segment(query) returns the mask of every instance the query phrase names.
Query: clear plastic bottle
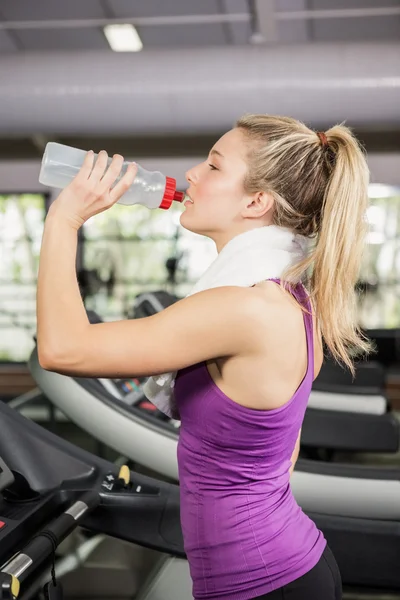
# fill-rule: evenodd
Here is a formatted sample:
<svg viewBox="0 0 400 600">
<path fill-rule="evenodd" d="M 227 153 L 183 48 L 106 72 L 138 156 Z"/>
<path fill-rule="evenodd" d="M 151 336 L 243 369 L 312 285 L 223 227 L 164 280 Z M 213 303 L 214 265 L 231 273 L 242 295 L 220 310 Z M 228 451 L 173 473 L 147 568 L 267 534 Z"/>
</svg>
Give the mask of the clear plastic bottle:
<svg viewBox="0 0 400 600">
<path fill-rule="evenodd" d="M 174 200 L 180 202 L 184 201 L 185 193 L 176 190 L 176 180 L 157 171 L 152 172 L 148 171 L 136 163 L 139 169 L 132 185 L 120 199 L 118 204 L 129 205 L 140 204 L 146 206 L 150 209 L 157 208 L 168 209 Z M 46 146 L 42 161 L 39 178 L 39 182 L 47 186 L 63 188 L 76 176 L 82 165 L 87 152 L 76 148 L 53 142 L 49 142 Z M 123 162 L 120 178 L 125 172 L 130 162 Z M 108 158 L 108 165 L 112 159 Z"/>
</svg>

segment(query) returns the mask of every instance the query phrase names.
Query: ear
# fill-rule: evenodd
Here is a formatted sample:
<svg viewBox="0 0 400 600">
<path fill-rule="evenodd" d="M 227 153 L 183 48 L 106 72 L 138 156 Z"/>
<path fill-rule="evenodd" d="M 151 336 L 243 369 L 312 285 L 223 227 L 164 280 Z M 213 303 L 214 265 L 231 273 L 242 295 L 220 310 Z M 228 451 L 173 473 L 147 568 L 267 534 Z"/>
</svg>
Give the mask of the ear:
<svg viewBox="0 0 400 600">
<path fill-rule="evenodd" d="M 259 218 L 265 216 L 267 213 L 272 212 L 274 205 L 274 199 L 272 195 L 266 192 L 258 192 L 250 196 L 245 196 L 245 206 L 241 213 L 243 218 Z"/>
</svg>

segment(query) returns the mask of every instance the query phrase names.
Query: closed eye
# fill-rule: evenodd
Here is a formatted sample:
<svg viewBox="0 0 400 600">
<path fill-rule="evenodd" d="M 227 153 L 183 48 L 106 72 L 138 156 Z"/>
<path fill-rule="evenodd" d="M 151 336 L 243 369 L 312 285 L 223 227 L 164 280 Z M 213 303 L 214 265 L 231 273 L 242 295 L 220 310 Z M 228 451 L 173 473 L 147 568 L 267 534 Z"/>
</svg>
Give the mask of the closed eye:
<svg viewBox="0 0 400 600">
<path fill-rule="evenodd" d="M 216 168 L 213 164 L 209 163 L 209 168 L 210 166 L 211 170 L 218 170 L 217 167 Z"/>
</svg>

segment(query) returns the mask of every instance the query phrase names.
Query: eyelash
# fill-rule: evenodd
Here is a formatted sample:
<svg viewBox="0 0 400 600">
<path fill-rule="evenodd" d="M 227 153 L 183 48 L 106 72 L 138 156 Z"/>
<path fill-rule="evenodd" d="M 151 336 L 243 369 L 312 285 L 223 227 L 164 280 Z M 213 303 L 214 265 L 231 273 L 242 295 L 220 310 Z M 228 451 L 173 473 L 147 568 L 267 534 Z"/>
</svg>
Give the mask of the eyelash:
<svg viewBox="0 0 400 600">
<path fill-rule="evenodd" d="M 213 170 L 218 170 L 214 165 L 209 163 L 209 165 L 212 171 Z"/>
</svg>

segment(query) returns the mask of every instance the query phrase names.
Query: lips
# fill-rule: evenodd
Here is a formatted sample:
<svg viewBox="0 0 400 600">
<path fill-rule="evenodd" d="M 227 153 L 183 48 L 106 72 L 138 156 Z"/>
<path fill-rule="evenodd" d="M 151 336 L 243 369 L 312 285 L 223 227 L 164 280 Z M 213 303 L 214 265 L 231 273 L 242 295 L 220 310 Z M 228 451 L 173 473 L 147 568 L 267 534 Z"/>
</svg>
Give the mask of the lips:
<svg viewBox="0 0 400 600">
<path fill-rule="evenodd" d="M 194 203 L 192 199 L 186 191 L 184 202 L 186 204 L 188 202 L 192 203 L 192 204 Z"/>
</svg>

